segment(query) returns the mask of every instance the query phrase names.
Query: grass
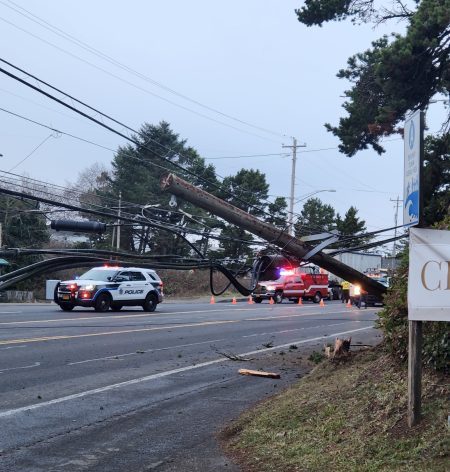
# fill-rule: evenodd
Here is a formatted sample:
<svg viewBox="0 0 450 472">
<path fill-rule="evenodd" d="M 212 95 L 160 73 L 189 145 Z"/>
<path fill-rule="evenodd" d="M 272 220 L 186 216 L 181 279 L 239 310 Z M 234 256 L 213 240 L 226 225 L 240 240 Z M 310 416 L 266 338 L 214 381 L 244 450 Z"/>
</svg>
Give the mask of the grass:
<svg viewBox="0 0 450 472">
<path fill-rule="evenodd" d="M 379 350 L 362 352 L 343 363 L 323 362 L 297 384 L 279 395 L 259 404 L 254 410 L 247 412 L 222 433 L 224 447 L 246 471 L 335 471 L 342 470 L 359 472 L 386 471 L 439 471 L 449 470 L 450 431 L 446 421 L 450 411 L 448 377 L 438 377 L 429 373 L 423 374 L 423 421 L 411 430 L 406 423 L 407 379 L 404 367 L 393 364 L 390 357 Z"/>
</svg>

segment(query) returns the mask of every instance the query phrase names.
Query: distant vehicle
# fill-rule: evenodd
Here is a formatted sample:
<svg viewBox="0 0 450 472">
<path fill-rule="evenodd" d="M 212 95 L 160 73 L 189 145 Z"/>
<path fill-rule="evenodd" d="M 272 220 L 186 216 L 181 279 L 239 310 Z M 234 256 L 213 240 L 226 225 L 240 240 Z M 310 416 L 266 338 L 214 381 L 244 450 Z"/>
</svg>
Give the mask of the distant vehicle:
<svg viewBox="0 0 450 472">
<path fill-rule="evenodd" d="M 370 306 L 380 306 L 384 305 L 384 301 L 382 296 L 369 293 L 363 290 L 360 285 L 356 284 L 351 286 L 350 291 L 350 299 L 351 303 L 359 307 L 363 304 L 367 307 Z M 364 274 L 375 280 L 384 286 L 389 287 L 390 281 L 390 277 L 387 277 L 384 273 L 380 272 L 371 272 Z"/>
<path fill-rule="evenodd" d="M 65 311 L 71 311 L 75 306 L 92 307 L 99 312 L 106 312 L 110 309 L 116 312 L 125 306 L 141 306 L 145 311 L 152 312 L 156 309 L 157 305 L 163 301 L 163 283 L 154 270 L 141 268 L 105 267 L 92 268 L 77 279 L 60 282 L 55 288 L 54 301 Z"/>
<path fill-rule="evenodd" d="M 321 299 L 329 297 L 328 284 L 328 274 L 319 273 L 318 268 L 309 266 L 292 269 L 281 269 L 278 280 L 260 282 L 255 289 L 252 295 L 253 300 L 258 304 L 265 300 L 273 299 L 275 303 L 282 303 L 283 299 L 288 299 L 296 303 L 301 298 L 304 300 L 311 300 L 315 303 L 319 303 Z"/>
</svg>

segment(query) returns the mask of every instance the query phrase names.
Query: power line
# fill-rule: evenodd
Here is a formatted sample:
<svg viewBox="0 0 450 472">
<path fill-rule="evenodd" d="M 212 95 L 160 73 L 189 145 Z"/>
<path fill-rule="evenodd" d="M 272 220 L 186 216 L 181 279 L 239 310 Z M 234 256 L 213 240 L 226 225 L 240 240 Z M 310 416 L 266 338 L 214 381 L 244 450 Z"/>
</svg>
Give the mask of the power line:
<svg viewBox="0 0 450 472">
<path fill-rule="evenodd" d="M 285 135 L 260 126 L 255 125 L 244 120 L 235 117 L 200 102 L 167 86 L 162 83 L 151 78 L 118 61 L 110 56 L 82 41 L 70 34 L 53 25 L 47 21 L 12 1 L 7 1 L 24 12 L 21 12 L 2 1 L 0 2 L 7 7 L 44 28 L 89 52 L 126 71 L 172 94 L 203 108 L 218 114 L 229 119 L 266 133 L 281 137 L 285 137 Z"/>
<path fill-rule="evenodd" d="M 148 142 L 152 142 L 169 152 L 176 152 L 172 149 L 153 139 L 146 136 L 147 140 L 147 144 L 141 144 L 136 140 L 128 136 L 71 105 L 68 104 L 49 93 L 44 91 L 23 79 L 0 67 L 1 72 L 19 82 L 64 106 L 106 129 L 114 133 L 131 142 L 140 148 L 148 150 L 163 160 L 169 163 L 176 168 L 185 172 L 197 178 L 210 185 L 220 188 L 213 182 L 211 182 L 194 172 L 187 169 L 156 152 L 147 147 Z M 81 104 L 89 109 L 135 133 L 140 136 L 141 133 L 95 108 L 56 88 L 46 82 L 8 62 L 1 58 L 0 61 L 5 63 L 19 71 L 73 100 Z M 264 210 L 243 200 L 239 197 L 233 196 L 230 192 L 226 192 L 246 205 L 255 208 L 264 213 Z M 146 163 L 149 161 L 143 160 L 141 161 Z"/>
<path fill-rule="evenodd" d="M 147 147 L 147 143 L 150 141 L 169 152 L 176 152 L 173 150 L 153 139 L 149 138 L 146 144 L 142 144 L 119 131 L 118 131 L 75 107 L 66 103 L 49 93 L 44 91 L 23 79 L 0 67 L 0 72 L 12 78 L 66 107 L 95 123 L 133 143 L 139 148 L 145 149 L 151 152 L 158 157 L 176 168 L 181 170 L 193 176 L 210 185 L 220 189 L 218 185 L 172 161 L 166 157 Z M 56 88 L 33 75 L 23 70 L 0 58 L 0 61 L 5 63 L 49 87 L 56 90 L 60 93 L 103 116 L 140 135 L 141 133 L 113 118 Z M 265 210 L 238 197 L 225 190 L 226 193 L 250 208 L 254 208 L 263 213 L 266 214 Z M 4 109 L 0 108 L 1 110 L 39 125 L 46 127 L 55 131 L 60 131 L 14 113 Z M 135 159 L 147 164 L 158 166 L 157 164 L 132 156 Z M 242 189 L 246 192 L 252 193 L 250 190 Z M 98 145 L 97 146 L 110 150 L 104 146 Z M 170 172 L 169 168 L 160 167 Z M 76 137 L 79 139 L 91 143 L 87 140 Z M 63 133 L 69 136 L 69 133 Z"/>
<path fill-rule="evenodd" d="M 224 122 L 211 117 L 191 109 L 159 95 L 129 81 L 101 67 L 74 54 L 69 52 L 62 48 L 24 29 L 5 19 L 0 17 L 0 20 L 29 35 L 51 46 L 60 51 L 73 57 L 82 62 L 87 64 L 92 67 L 103 72 L 108 75 L 141 91 L 157 98 L 179 108 L 187 111 L 208 120 L 222 125 L 242 133 L 248 134 L 259 138 L 265 140 L 279 143 L 279 141 L 269 138 Z"/>
<path fill-rule="evenodd" d="M 68 108 L 86 118 L 133 143 L 139 148 L 146 149 L 176 168 L 181 170 L 209 184 L 219 188 L 216 184 L 205 179 L 194 172 L 189 170 L 152 150 L 148 148 L 146 144 L 144 146 L 134 139 L 118 131 L 75 107 L 65 103 L 61 100 L 51 94 L 46 92 L 0 67 L 0 71 L 12 78 Z M 140 133 L 121 122 L 109 116 L 54 87 L 38 78 L 2 59 L 3 62 L 48 86 L 94 111 L 138 134 Z M 242 199 L 227 191 L 225 192 L 248 207 L 257 209 L 263 213 L 268 214 L 265 210 Z M 153 141 L 159 146 L 171 152 L 175 151 L 152 139 L 147 141 Z M 157 165 L 146 160 L 131 156 L 134 158 L 146 164 Z M 170 170 L 162 166 L 159 167 L 169 172 Z M 28 120 L 36 123 L 34 120 Z M 11 114 L 18 115 L 11 112 Z"/>
<path fill-rule="evenodd" d="M 20 161 L 8 170 L 10 171 L 14 170 L 16 168 L 24 162 L 30 157 L 32 156 L 34 152 L 38 150 L 44 143 L 52 137 L 54 137 L 53 134 L 50 134 L 43 140 L 26 156 Z"/>
<path fill-rule="evenodd" d="M 269 153 L 267 154 L 261 154 L 245 155 L 229 156 L 225 156 L 215 157 L 203 158 L 206 160 L 210 160 L 229 159 L 251 158 L 253 157 L 261 157 L 276 156 L 287 157 L 291 154 L 287 153 Z"/>
</svg>

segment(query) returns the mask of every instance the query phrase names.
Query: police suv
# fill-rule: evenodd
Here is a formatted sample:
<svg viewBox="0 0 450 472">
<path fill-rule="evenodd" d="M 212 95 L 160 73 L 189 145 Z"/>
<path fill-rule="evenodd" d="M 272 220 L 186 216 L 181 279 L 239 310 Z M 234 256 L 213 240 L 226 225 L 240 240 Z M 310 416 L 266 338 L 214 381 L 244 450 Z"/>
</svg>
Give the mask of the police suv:
<svg viewBox="0 0 450 472">
<path fill-rule="evenodd" d="M 157 304 L 163 302 L 163 283 L 154 270 L 140 268 L 108 267 L 99 267 L 91 269 L 76 279 L 61 282 L 55 287 L 54 301 L 65 311 L 71 311 L 75 306 L 92 307 L 99 312 L 106 312 L 110 309 L 114 311 L 119 310 L 124 306 L 141 306 L 145 311 L 152 312 L 156 309 Z"/>
</svg>

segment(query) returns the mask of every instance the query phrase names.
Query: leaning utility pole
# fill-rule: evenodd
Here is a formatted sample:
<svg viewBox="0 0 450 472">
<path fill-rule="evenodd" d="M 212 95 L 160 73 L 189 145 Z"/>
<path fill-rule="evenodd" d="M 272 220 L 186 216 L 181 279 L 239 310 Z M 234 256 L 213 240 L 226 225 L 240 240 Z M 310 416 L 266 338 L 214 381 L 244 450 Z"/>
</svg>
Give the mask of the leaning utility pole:
<svg viewBox="0 0 450 472">
<path fill-rule="evenodd" d="M 295 189 L 296 160 L 297 153 L 296 152 L 298 147 L 306 147 L 306 144 L 300 145 L 297 144 L 297 140 L 293 137 L 293 145 L 282 145 L 282 148 L 288 148 L 292 149 L 292 164 L 291 181 L 290 198 L 290 202 L 289 215 L 288 222 L 289 234 L 294 235 L 293 220 L 294 211 Z"/>
<path fill-rule="evenodd" d="M 173 174 L 168 174 L 161 177 L 160 184 L 162 190 L 169 192 L 186 200 L 224 219 L 229 222 L 262 238 L 299 258 L 303 258 L 313 249 L 302 241 L 271 225 L 258 219 L 246 212 L 210 194 Z M 309 258 L 312 262 L 338 276 L 352 283 L 360 283 L 366 291 L 379 295 L 386 293 L 386 287 L 356 270 L 344 264 L 336 259 L 321 252 L 317 252 Z"/>
</svg>

